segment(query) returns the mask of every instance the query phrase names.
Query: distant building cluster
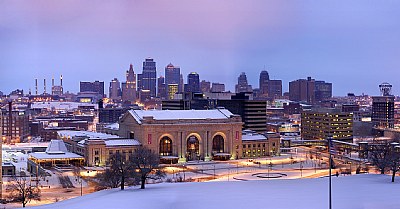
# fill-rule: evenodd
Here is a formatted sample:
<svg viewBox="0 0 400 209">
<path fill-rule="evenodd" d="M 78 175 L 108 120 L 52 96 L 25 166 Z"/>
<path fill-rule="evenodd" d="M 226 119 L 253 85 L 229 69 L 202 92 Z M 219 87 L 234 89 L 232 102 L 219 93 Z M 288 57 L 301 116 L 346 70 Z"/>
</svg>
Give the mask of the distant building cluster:
<svg viewBox="0 0 400 209">
<path fill-rule="evenodd" d="M 354 143 L 363 138 L 385 136 L 396 136 L 400 126 L 400 99 L 391 93 L 392 85 L 383 82 L 379 87 L 382 95 L 376 96 L 348 94 L 342 97 L 332 97 L 333 84 L 309 77 L 289 82 L 289 92 L 282 92 L 282 80 L 270 79 L 269 71 L 263 70 L 259 73 L 258 87 L 250 85 L 245 71 L 238 76 L 234 92 L 227 91 L 223 82 L 217 80 L 212 82 L 200 79 L 199 72 L 190 72 L 186 77 L 182 73 L 180 67 L 170 63 L 165 66 L 163 76 L 157 75 L 156 62 L 151 58 L 146 58 L 142 64 L 142 71 L 135 73 L 134 66 L 130 64 L 123 81 L 113 78 L 109 83 L 107 96 L 105 81 L 79 81 L 80 92 L 74 94 L 64 90 L 62 75 L 58 86 L 52 78 L 51 92 L 46 89 L 46 79 L 43 80 L 43 91 L 39 92 L 39 81 L 35 78 L 35 91 L 24 94 L 23 90 L 17 89 L 6 95 L 0 91 L 0 131 L 2 142 L 9 144 L 34 141 L 50 142 L 55 139 L 62 140 L 69 152 L 80 156 L 74 162 L 91 166 L 105 166 L 110 155 L 117 153 L 132 153 L 137 146 L 147 146 L 159 155 L 162 162 L 173 163 L 197 160 L 226 160 L 244 158 L 257 158 L 274 155 L 290 151 L 293 146 L 304 145 L 326 145 L 326 139 L 331 138 L 343 146 L 358 147 Z M 32 155 L 31 168 L 38 164 L 45 166 L 50 162 L 40 160 L 44 155 Z"/>
</svg>

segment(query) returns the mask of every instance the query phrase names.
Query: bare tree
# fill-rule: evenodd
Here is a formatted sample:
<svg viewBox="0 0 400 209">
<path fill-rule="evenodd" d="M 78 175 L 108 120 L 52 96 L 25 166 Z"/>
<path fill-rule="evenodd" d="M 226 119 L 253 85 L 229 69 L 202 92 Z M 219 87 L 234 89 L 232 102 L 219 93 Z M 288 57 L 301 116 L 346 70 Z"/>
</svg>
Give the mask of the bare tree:
<svg viewBox="0 0 400 209">
<path fill-rule="evenodd" d="M 391 143 L 390 150 L 391 150 L 390 152 L 389 165 L 389 169 L 392 173 L 392 180 L 390 181 L 394 182 L 395 181 L 395 177 L 396 173 L 400 170 L 400 146 L 397 144 L 399 143 Z"/>
<path fill-rule="evenodd" d="M 384 143 L 380 143 L 374 144 L 370 146 L 369 157 L 371 161 L 372 164 L 376 166 L 379 170 L 381 174 L 385 174 L 386 170 L 388 169 L 390 160 L 390 146 L 389 142 L 382 142 Z"/>
<path fill-rule="evenodd" d="M 32 185 L 32 181 L 28 180 L 28 178 L 25 173 L 26 172 L 21 172 L 19 176 L 14 175 L 9 178 L 9 183 L 7 186 L 7 190 L 10 192 L 9 197 L 11 201 L 16 202 L 21 202 L 23 207 L 25 207 L 27 203 L 31 201 L 32 199 L 36 199 L 39 200 L 40 198 L 40 191 L 39 187 L 36 186 L 38 185 Z"/>
<path fill-rule="evenodd" d="M 371 145 L 370 158 L 373 164 L 380 170 L 381 174 L 383 174 L 387 171 L 391 171 L 392 173 L 392 182 L 394 182 L 396 173 L 400 170 L 400 147 L 398 143 L 394 142 L 389 142 L 387 141 L 382 143 Z"/>
<path fill-rule="evenodd" d="M 145 183 L 147 179 L 159 179 L 165 177 L 165 173 L 159 169 L 159 158 L 158 154 L 147 148 L 142 146 L 140 146 L 130 157 L 130 161 L 135 172 L 135 177 L 140 181 L 141 187 L 141 189 L 145 189 Z"/>
<path fill-rule="evenodd" d="M 132 174 L 131 164 L 127 161 L 126 155 L 123 155 L 119 153 L 114 153 L 116 154 L 111 155 L 108 161 L 109 166 L 101 176 L 102 181 L 101 181 L 104 185 L 105 186 L 113 188 L 121 187 L 121 190 L 124 190 L 125 184 Z"/>
</svg>

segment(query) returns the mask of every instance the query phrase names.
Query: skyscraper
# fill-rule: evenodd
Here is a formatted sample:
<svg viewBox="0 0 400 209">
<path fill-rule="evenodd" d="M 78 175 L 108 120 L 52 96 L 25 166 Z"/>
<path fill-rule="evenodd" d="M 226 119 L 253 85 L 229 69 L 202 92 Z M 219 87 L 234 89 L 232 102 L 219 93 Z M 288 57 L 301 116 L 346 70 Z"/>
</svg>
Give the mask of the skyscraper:
<svg viewBox="0 0 400 209">
<path fill-rule="evenodd" d="M 238 78 L 238 83 L 235 87 L 235 92 L 238 93 L 245 92 L 243 93 L 247 92 L 251 92 L 253 91 L 251 85 L 248 85 L 247 77 L 245 73 L 243 71 Z"/>
<path fill-rule="evenodd" d="M 200 85 L 199 74 L 195 72 L 190 72 L 192 73 L 188 74 L 188 82 L 186 86 L 185 84 L 185 92 L 200 92 Z"/>
<path fill-rule="evenodd" d="M 300 79 L 293 81 L 292 80 L 289 84 L 289 99 L 293 101 L 301 101 L 306 102 L 311 104 L 315 102 L 315 90 L 314 92 L 315 86 L 315 80 L 310 77 L 306 78 L 308 79 Z"/>
<path fill-rule="evenodd" d="M 269 87 L 268 89 L 269 85 L 268 86 L 269 82 L 269 75 L 267 71 L 261 71 L 259 79 L 259 83 L 260 95 L 262 97 L 267 97 L 269 96 L 268 92 L 269 94 Z"/>
<path fill-rule="evenodd" d="M 120 83 L 117 78 L 115 78 L 110 82 L 109 91 L 109 98 L 113 100 L 120 100 L 121 98 L 121 92 Z"/>
<path fill-rule="evenodd" d="M 394 128 L 394 101 L 395 97 L 391 95 L 391 90 L 392 86 L 388 83 L 381 83 L 383 84 L 379 85 L 382 95 L 383 96 L 373 96 L 372 99 L 373 99 L 372 106 L 372 115 L 371 119 L 374 126 L 374 127 L 383 128 Z"/>
<path fill-rule="evenodd" d="M 148 90 L 150 91 L 150 95 L 151 97 L 155 97 L 156 95 L 156 62 L 151 58 L 146 58 L 144 62 L 143 63 L 143 70 L 141 79 L 143 90 Z"/>
<path fill-rule="evenodd" d="M 332 83 L 328 83 L 324 81 L 315 81 L 315 100 L 318 101 L 322 101 L 326 99 L 328 99 L 332 97 Z"/>
<path fill-rule="evenodd" d="M 133 69 L 133 65 L 131 63 L 128 71 L 126 71 L 126 82 L 122 83 L 122 100 L 125 101 L 129 101 L 133 104 L 136 100 L 136 76 Z"/>
<path fill-rule="evenodd" d="M 175 66 L 170 63 L 165 67 L 165 85 L 168 86 L 170 84 L 178 84 L 178 89 L 182 88 L 181 87 L 180 82 L 180 68 L 177 66 Z M 166 90 L 168 91 L 168 89 Z M 168 94 L 168 92 L 166 93 Z"/>
<path fill-rule="evenodd" d="M 210 92 L 211 88 L 211 83 L 208 81 L 203 80 L 200 82 L 200 86 L 201 92 L 205 93 L 203 92 Z"/>
<path fill-rule="evenodd" d="M 269 80 L 268 83 L 268 96 L 271 98 L 280 98 L 282 95 L 282 80 Z"/>
<path fill-rule="evenodd" d="M 165 99 L 167 96 L 166 90 L 167 91 L 165 82 L 165 78 L 162 76 L 160 76 L 157 81 L 157 87 L 158 85 L 157 93 L 157 97 L 162 98 L 160 99 Z"/>
</svg>

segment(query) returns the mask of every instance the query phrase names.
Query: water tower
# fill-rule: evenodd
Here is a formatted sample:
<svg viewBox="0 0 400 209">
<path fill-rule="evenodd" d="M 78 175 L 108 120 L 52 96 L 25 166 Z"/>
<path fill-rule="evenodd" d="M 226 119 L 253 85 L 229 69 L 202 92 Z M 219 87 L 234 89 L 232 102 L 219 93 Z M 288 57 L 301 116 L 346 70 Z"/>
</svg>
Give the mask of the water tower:
<svg viewBox="0 0 400 209">
<path fill-rule="evenodd" d="M 391 94 L 392 85 L 386 82 L 383 83 L 379 85 L 379 86 L 382 96 L 390 96 Z"/>
</svg>

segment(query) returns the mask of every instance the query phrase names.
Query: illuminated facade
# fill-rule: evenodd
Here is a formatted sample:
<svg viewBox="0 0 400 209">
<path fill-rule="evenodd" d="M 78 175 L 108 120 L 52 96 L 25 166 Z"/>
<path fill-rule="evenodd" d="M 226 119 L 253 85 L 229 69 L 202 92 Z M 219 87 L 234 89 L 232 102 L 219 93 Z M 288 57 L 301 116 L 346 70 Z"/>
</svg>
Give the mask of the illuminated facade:
<svg viewBox="0 0 400 209">
<path fill-rule="evenodd" d="M 133 104 L 136 100 L 136 76 L 133 70 L 133 65 L 131 64 L 129 69 L 126 73 L 126 82 L 123 82 L 122 85 L 122 100 L 125 101 L 129 101 Z"/>
<path fill-rule="evenodd" d="M 132 138 L 136 139 L 143 145 L 153 150 L 160 155 L 161 161 L 182 162 L 197 160 L 226 159 L 234 159 L 241 158 L 242 136 L 242 124 L 240 116 L 234 115 L 227 110 L 223 109 L 217 109 L 213 110 L 130 110 L 120 119 L 118 132 L 120 137 Z"/>
<path fill-rule="evenodd" d="M 353 142 L 353 113 L 343 112 L 337 109 L 313 109 L 315 110 L 303 111 L 301 114 L 301 135 L 304 140 L 324 140 L 328 138 L 328 136 L 332 136 L 334 140 L 349 142 Z"/>
</svg>

